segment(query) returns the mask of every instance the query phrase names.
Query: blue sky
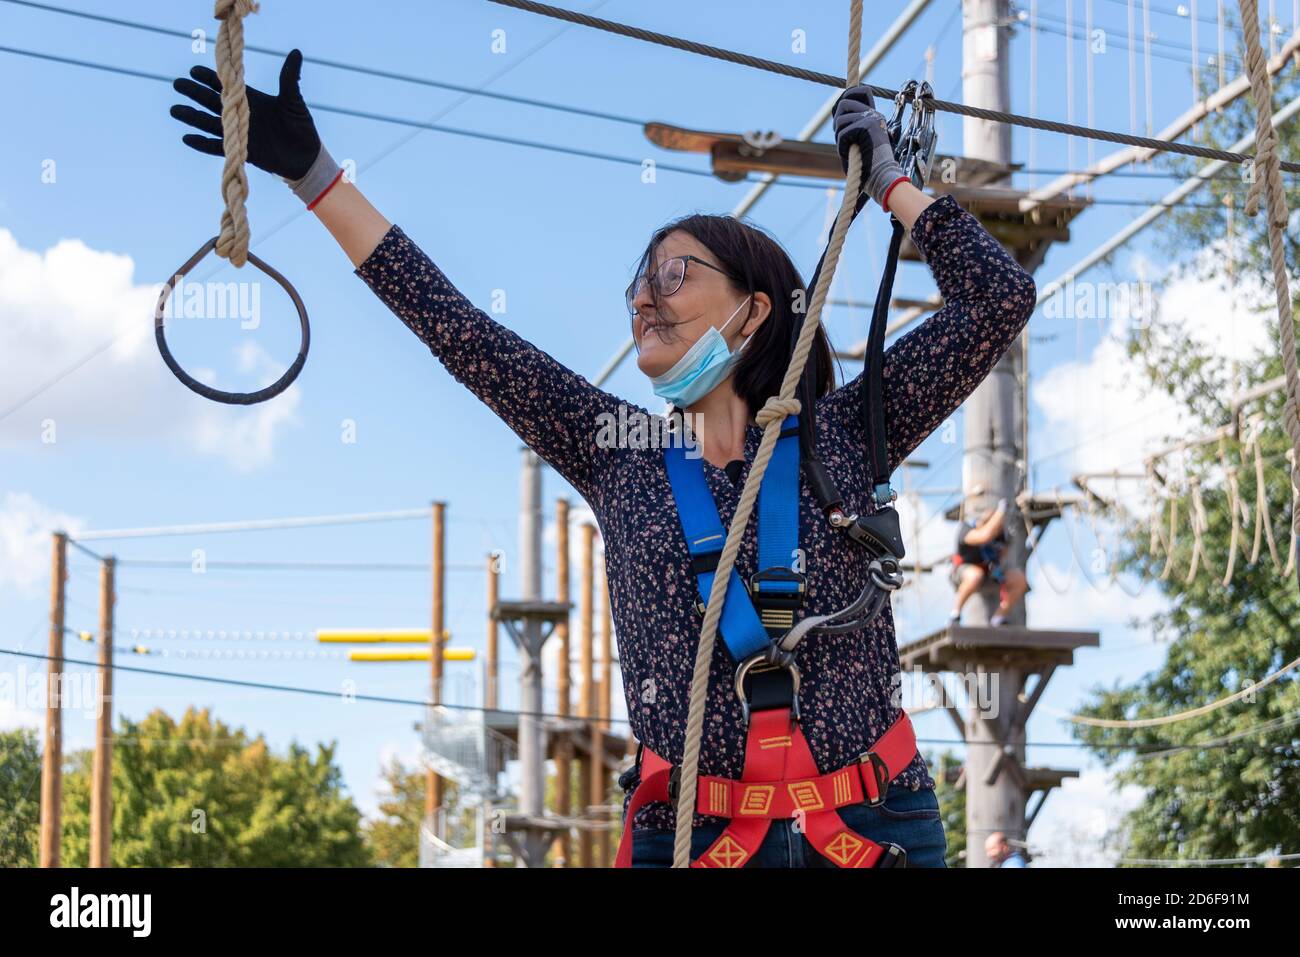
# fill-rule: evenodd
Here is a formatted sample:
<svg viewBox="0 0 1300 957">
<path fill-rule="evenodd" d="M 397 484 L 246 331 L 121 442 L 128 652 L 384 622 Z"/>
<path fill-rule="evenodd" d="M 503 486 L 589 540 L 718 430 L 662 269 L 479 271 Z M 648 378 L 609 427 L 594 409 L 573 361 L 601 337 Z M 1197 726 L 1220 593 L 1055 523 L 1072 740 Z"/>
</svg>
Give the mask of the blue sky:
<svg viewBox="0 0 1300 957">
<path fill-rule="evenodd" d="M 50 528 L 97 529 L 410 508 L 449 502 L 449 561 L 478 566 L 492 548 L 507 555 L 503 594 L 513 595 L 519 441 L 449 375 L 353 273 L 341 250 L 280 182 L 250 168 L 253 250 L 293 280 L 312 313 L 312 354 L 294 391 L 258 409 L 218 408 L 187 392 L 163 368 L 149 335 L 154 286 L 217 229 L 219 162 L 185 148 L 167 107 L 180 99 L 165 83 L 0 52 L 0 128 L 0 303 L 17 316 L 0 324 L 0 481 L 0 647 L 44 651 Z M 647 185 L 639 167 L 318 112 L 317 125 L 334 157 L 356 161 L 358 187 L 483 308 L 502 290 L 507 307 L 493 316 L 579 372 L 593 378 L 629 334 L 621 293 L 648 234 L 662 222 L 689 211 L 728 212 L 750 187 L 663 170 Z M 247 23 L 248 43 L 477 87 L 705 130 L 773 129 L 793 137 L 830 90 L 469 0 L 302 6 L 269 0 Z M 325 627 L 411 627 L 428 623 L 429 587 L 423 572 L 208 572 L 122 567 L 117 608 L 119 642 L 135 628 L 303 632 Z M 380 754 L 415 755 L 417 708 L 331 701 L 121 673 L 116 707 L 135 718 L 155 707 L 211 706 L 223 721 L 265 734 L 273 744 L 337 740 L 347 785 L 363 810 L 373 810 Z M 1107 322 L 1053 320 L 1034 316 L 1030 454 L 1037 488 L 1067 487 L 1074 469 L 1133 465 L 1131 450 L 1158 440 L 1170 416 L 1058 455 L 1106 422 L 1092 395 L 1107 359 Z M 307 62 L 302 83 L 308 101 L 706 170 L 705 157 L 660 151 L 634 126 L 375 78 Z M 828 72 L 843 72 L 846 3 L 604 1 L 598 15 Z M 211 560 L 428 561 L 428 521 L 94 543 L 124 559 L 187 560 L 197 547 Z M 1125 626 L 1127 615 L 1160 607 L 1151 588 L 1137 601 L 1080 582 L 1060 597 L 1031 569 L 1031 623 L 1101 629 L 1104 645 L 1054 677 L 1044 703 L 1070 710 L 1090 685 L 1136 675 L 1160 659 L 1146 631 Z M 182 39 L 0 2 L 0 45 L 173 77 L 213 58 Z M 149 641 L 170 656 L 120 658 L 123 664 L 328 689 L 352 679 L 360 693 L 422 697 L 427 665 L 360 665 L 332 659 L 179 660 L 181 647 L 270 650 L 283 643 Z M 185 365 L 213 370 L 223 385 L 246 388 L 293 357 L 296 333 L 287 302 L 265 287 L 264 322 L 253 332 L 228 323 L 176 332 L 174 349 Z M 868 80 L 891 88 L 923 72 L 927 45 L 934 45 L 934 84 L 940 98 L 960 99 L 961 29 L 958 0 L 935 0 Z M 773 188 L 750 216 L 777 236 L 807 276 L 820 253 L 827 197 L 816 188 Z M 1157 4 L 1151 105 L 1157 130 L 1191 104 L 1187 23 Z M 1111 43 L 1096 60 L 1097 125 L 1127 131 L 1130 126 L 1124 3 L 1096 0 L 1095 15 Z M 1037 84 L 1040 116 L 1067 118 L 1065 0 L 1043 1 Z M 835 294 L 870 301 L 877 283 L 888 227 L 877 209 L 852 231 Z M 1082 215 L 1036 275 L 1041 285 L 1140 213 L 1140 206 L 1099 205 Z M 210 3 L 143 1 L 124 5 L 67 4 L 177 31 L 215 30 Z M 448 623 L 456 645 L 483 648 L 483 574 L 458 568 L 449 575 Z M 942 575 L 896 600 L 901 642 L 939 626 L 948 601 Z M 960 485 L 960 414 L 950 442 L 937 433 L 916 453 L 936 466 L 913 480 L 931 490 Z M 92 560 L 73 554 L 68 625 L 94 628 L 97 573 Z M 1143 236 L 1095 279 L 1157 279 L 1165 265 Z M 925 498 L 921 555 L 940 559 L 951 535 L 943 496 Z M 1175 183 L 1158 178 L 1100 182 L 1095 197 L 1154 201 Z M 1029 41 L 1023 30 L 1012 40 L 1012 110 L 1029 112 Z M 869 315 L 837 307 L 823 317 L 835 345 L 847 347 L 864 335 Z M 1056 524 L 1040 549 L 1059 586 L 1070 567 L 1069 534 Z M 604 387 L 651 408 L 658 403 L 631 361 Z M 1036 136 L 1036 168 L 1060 170 L 1072 157 L 1064 137 Z M 895 294 L 926 297 L 935 291 L 924 265 L 903 266 Z M 249 52 L 248 84 L 274 89 L 280 59 Z M 868 4 L 865 46 L 906 4 L 887 0 Z M 1030 740 L 1068 741 L 1062 724 L 1040 713 L 1030 725 Z M 1080 751 L 1031 751 L 1032 762 L 1089 767 Z M 1086 119 L 1083 44 L 1074 59 L 1076 121 Z M 920 735 L 951 740 L 949 720 L 932 713 L 917 719 Z M 961 152 L 961 122 L 941 117 L 940 151 Z M 549 524 L 558 495 L 577 496 L 549 470 L 543 496 Z M 67 747 L 90 746 L 91 723 L 69 718 Z M 230 282 L 235 271 L 211 258 L 195 275 Z M 475 665 L 449 664 L 468 703 Z M 1013 156 L 1028 163 L 1029 135 L 1014 130 Z M 0 715 L 9 724 L 36 720 L 19 706 Z M 1214 28 L 1202 26 L 1200 60 L 1213 50 Z M 792 30 L 806 31 L 807 53 L 791 53 Z M 1089 146 L 1074 142 L 1074 166 L 1084 165 Z M 69 656 L 91 657 L 91 646 L 71 642 Z M 344 421 L 355 422 L 356 442 L 341 441 Z M 494 31 L 504 31 L 505 53 L 492 52 Z M 1139 126 L 1145 125 L 1146 91 L 1139 87 Z M 1018 187 L 1052 178 L 1019 175 Z M 1291 4 L 1278 4 L 1287 34 Z M 1206 302 L 1184 287 L 1183 302 Z M 51 421 L 58 440 L 41 441 Z"/>
</svg>

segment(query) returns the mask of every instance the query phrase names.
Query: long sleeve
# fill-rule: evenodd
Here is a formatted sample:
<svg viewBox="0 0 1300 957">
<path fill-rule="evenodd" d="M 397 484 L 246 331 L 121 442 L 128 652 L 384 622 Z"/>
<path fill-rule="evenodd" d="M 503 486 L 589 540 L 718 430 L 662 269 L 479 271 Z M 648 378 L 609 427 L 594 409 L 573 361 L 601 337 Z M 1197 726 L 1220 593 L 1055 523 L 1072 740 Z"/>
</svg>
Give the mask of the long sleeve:
<svg viewBox="0 0 1300 957">
<path fill-rule="evenodd" d="M 396 224 L 355 272 L 375 294 L 424 342 L 452 376 L 482 400 L 522 440 L 556 470 L 594 507 L 604 469 L 611 467 L 617 451 L 597 445 L 602 413 L 617 416 L 621 399 L 598 388 L 474 306 Z"/>
<path fill-rule="evenodd" d="M 931 270 L 945 305 L 886 350 L 882 376 L 889 465 L 891 472 L 972 393 L 1010 347 L 1031 316 L 1037 299 L 1034 280 L 968 211 L 963 210 L 949 194 L 927 207 L 914 222 L 911 239 Z M 862 373 L 818 402 L 818 415 L 834 418 L 865 446 L 860 417 Z"/>
</svg>

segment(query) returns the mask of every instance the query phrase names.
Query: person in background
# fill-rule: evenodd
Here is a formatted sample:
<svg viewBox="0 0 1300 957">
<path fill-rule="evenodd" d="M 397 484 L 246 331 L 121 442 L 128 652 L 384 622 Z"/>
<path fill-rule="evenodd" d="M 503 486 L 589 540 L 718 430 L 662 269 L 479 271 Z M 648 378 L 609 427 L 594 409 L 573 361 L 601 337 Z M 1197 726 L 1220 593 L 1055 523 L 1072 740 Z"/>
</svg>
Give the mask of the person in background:
<svg viewBox="0 0 1300 957">
<path fill-rule="evenodd" d="M 1004 521 L 1009 502 L 1003 499 L 976 524 L 966 520 L 959 522 L 953 565 L 952 581 L 956 590 L 953 607 L 949 617 L 949 624 L 959 624 L 963 606 L 983 585 L 988 577 L 999 584 L 1001 601 L 988 623 L 995 628 L 1004 625 L 1011 610 L 1023 597 L 1029 588 L 1023 570 L 1003 567 L 1003 556 L 1009 543 Z"/>
<path fill-rule="evenodd" d="M 985 853 L 994 868 L 1024 868 L 1028 866 L 1024 856 L 1020 850 L 1011 846 L 1003 832 L 999 831 L 989 835 L 985 842 Z"/>
</svg>

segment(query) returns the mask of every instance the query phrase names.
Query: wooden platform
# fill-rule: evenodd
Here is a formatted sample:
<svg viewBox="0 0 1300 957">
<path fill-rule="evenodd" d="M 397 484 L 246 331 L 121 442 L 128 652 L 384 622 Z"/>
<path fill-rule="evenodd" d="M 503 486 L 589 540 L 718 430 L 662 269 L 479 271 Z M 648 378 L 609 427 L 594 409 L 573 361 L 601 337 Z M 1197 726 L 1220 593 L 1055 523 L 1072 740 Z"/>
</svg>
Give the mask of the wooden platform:
<svg viewBox="0 0 1300 957">
<path fill-rule="evenodd" d="M 591 749 L 590 721 L 574 718 L 546 717 L 541 720 L 547 743 L 547 758 L 557 758 L 557 747 L 567 735 L 573 743 L 574 758 L 587 756 Z M 627 759 L 628 734 L 615 731 L 605 731 L 603 737 L 603 761 L 607 770 L 617 773 L 622 771 Z M 484 721 L 487 727 L 518 744 L 518 714 L 510 711 L 486 710 L 484 714 Z"/>
<path fill-rule="evenodd" d="M 986 627 L 957 625 L 946 627 L 914 641 L 899 645 L 900 664 L 905 671 L 917 666 L 927 671 L 964 670 L 969 663 L 993 664 L 1006 660 L 1028 660 L 1035 664 L 1072 665 L 1074 649 L 1082 647 L 1099 647 L 1100 639 L 1099 632 L 1044 630 L 1012 626 Z"/>
<path fill-rule="evenodd" d="M 498 601 L 491 610 L 492 617 L 496 620 L 520 620 L 535 619 L 557 623 L 566 622 L 573 607 L 573 603 L 561 602 L 529 601 Z"/>
</svg>

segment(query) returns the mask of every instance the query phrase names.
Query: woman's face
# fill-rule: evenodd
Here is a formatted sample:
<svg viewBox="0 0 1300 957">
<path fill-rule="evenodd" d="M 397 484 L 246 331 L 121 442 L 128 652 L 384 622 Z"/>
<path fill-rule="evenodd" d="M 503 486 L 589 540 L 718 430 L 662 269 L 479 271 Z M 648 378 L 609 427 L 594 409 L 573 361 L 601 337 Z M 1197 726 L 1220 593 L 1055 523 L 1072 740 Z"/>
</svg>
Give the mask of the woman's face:
<svg viewBox="0 0 1300 957">
<path fill-rule="evenodd" d="M 669 233 L 654 252 L 646 273 L 652 276 L 665 261 L 678 256 L 692 255 L 716 267 L 712 269 L 697 262 L 687 262 L 684 279 L 679 289 L 667 297 L 659 296 L 659 305 L 665 310 L 662 314 L 656 307 L 649 283 L 645 283 L 633 302 L 636 313 L 631 322 L 638 351 L 637 367 L 648 377 L 658 376 L 670 369 L 710 326 L 721 328 L 738 306 L 745 305 L 745 294 L 737 291 L 710 250 L 688 233 L 679 230 Z M 743 309 L 722 333 L 732 351 L 758 327 L 765 309 L 759 306 L 748 320 Z M 755 305 L 768 300 L 762 293 L 755 295 Z"/>
</svg>

